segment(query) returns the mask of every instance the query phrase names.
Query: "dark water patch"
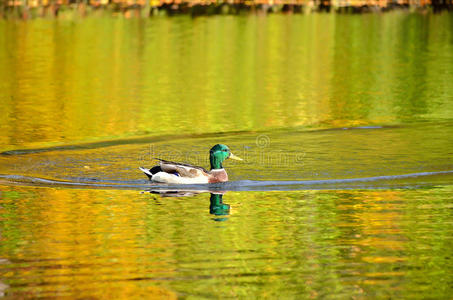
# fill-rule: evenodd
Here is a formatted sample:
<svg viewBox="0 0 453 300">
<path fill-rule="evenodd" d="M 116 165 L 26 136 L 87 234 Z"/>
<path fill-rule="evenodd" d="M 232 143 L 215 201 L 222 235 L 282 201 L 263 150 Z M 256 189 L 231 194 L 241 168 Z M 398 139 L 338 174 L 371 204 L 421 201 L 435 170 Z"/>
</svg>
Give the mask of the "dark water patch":
<svg viewBox="0 0 453 300">
<path fill-rule="evenodd" d="M 367 130 L 402 127 L 404 125 L 384 125 L 380 126 L 368 126 L 346 127 L 320 128 L 315 128 L 305 127 L 300 128 L 296 127 L 292 128 L 276 128 L 271 131 L 241 131 L 215 132 L 198 134 L 168 135 L 153 136 L 137 137 L 124 139 L 104 140 L 96 142 L 75 144 L 69 144 L 56 146 L 37 148 L 11 150 L 0 152 L 0 155 L 10 156 L 13 155 L 22 155 L 56 151 L 64 151 L 87 150 L 114 146 L 127 145 L 146 144 L 187 139 L 208 138 L 220 138 L 229 137 L 237 135 L 260 135 L 267 134 L 290 133 L 304 133 L 302 132 L 310 133 L 328 131 L 353 130 Z"/>
<path fill-rule="evenodd" d="M 429 178 L 428 185 L 435 176 L 438 183 L 446 175 L 426 176 L 431 172 L 441 172 L 453 170 L 452 152 L 453 142 L 448 138 L 452 133 L 452 127 L 444 124 L 413 125 L 408 126 L 365 128 L 354 127 L 347 130 L 341 128 L 326 130 L 297 130 L 262 132 L 239 132 L 221 135 L 204 134 L 193 137 L 182 135 L 178 138 L 169 136 L 163 137 L 161 142 L 152 142 L 147 139 L 137 140 L 133 143 L 108 147 L 104 145 L 94 145 L 99 148 L 68 151 L 49 151 L 41 153 L 27 153 L 27 155 L 0 155 L 0 174 L 13 176 L 17 175 L 61 181 L 68 186 L 75 182 L 79 184 L 124 186 L 135 189 L 137 185 L 147 185 L 146 177 L 138 170 L 138 166 L 150 168 L 157 164 L 153 157 L 205 167 L 209 166 L 208 151 L 215 143 L 226 143 L 234 153 L 245 160 L 238 162 L 227 160 L 224 165 L 232 182 L 241 182 L 242 186 L 226 186 L 231 189 L 254 189 L 265 185 L 267 190 L 271 190 L 270 186 L 280 189 L 293 190 L 298 184 L 302 190 L 321 184 L 323 188 L 336 185 L 365 186 L 369 183 L 384 182 L 388 185 L 410 181 L 410 185 L 423 183 L 423 178 Z M 386 176 L 400 174 L 422 174 L 417 178 L 392 178 Z M 249 182 L 258 182 L 250 187 Z M 334 180 L 353 180 L 340 182 Z"/>
<path fill-rule="evenodd" d="M 107 147 L 123 145 L 145 144 L 150 143 L 157 143 L 167 141 L 172 141 L 176 140 L 193 138 L 194 139 L 198 138 L 221 137 L 233 135 L 237 134 L 252 133 L 244 131 L 235 131 L 231 132 L 220 132 L 197 134 L 175 135 L 167 135 L 155 136 L 141 137 L 126 139 L 106 140 L 97 142 L 65 145 L 41 148 L 23 149 L 12 150 L 0 152 L 0 155 L 20 155 L 31 154 L 55 151 L 87 150 Z"/>
<path fill-rule="evenodd" d="M 88 178 L 80 179 L 80 181 L 69 181 L 52 179 L 48 179 L 36 177 L 23 176 L 19 175 L 0 175 L 1 183 L 7 185 L 20 185 L 29 186 L 66 187 L 94 188 L 102 188 L 125 189 L 138 189 L 147 187 L 144 180 L 138 181 L 134 184 L 123 181 L 119 183 L 111 181 L 103 181 L 96 179 L 92 178 Z"/>
<path fill-rule="evenodd" d="M 293 133 L 297 134 L 306 133 L 310 134 L 311 133 L 331 131 L 356 130 L 371 130 L 397 128 L 402 128 L 415 125 L 405 125 L 399 124 L 401 125 L 385 125 L 346 127 L 341 127 L 321 128 L 316 126 L 312 127 L 305 126 L 288 128 L 284 127 L 279 128 L 275 128 L 271 131 L 240 131 L 214 132 L 198 134 L 179 134 L 169 135 L 149 136 L 128 138 L 124 138 L 109 140 L 104 140 L 96 142 L 69 144 L 65 144 L 56 146 L 32 148 L 28 149 L 17 149 L 0 152 L 0 155 L 8 156 L 33 154 L 57 151 L 71 151 L 96 149 L 115 146 L 126 145 L 148 144 L 189 139 L 217 138 L 221 138 L 245 135 L 272 135 L 281 133 L 285 134 L 289 134 Z M 426 122 L 419 125 L 425 125 L 428 123 Z"/>
</svg>

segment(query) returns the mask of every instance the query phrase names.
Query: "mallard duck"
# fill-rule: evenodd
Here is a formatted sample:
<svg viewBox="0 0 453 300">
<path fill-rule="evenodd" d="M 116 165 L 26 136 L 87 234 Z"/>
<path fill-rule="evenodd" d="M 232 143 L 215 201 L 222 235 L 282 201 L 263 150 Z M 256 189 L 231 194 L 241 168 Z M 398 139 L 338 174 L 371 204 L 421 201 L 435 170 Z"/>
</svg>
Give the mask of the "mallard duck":
<svg viewBox="0 0 453 300">
<path fill-rule="evenodd" d="M 150 169 L 139 167 L 139 169 L 145 173 L 151 182 L 179 184 L 199 184 L 223 182 L 228 181 L 228 175 L 222 165 L 223 161 L 229 158 L 237 160 L 242 160 L 242 159 L 234 155 L 226 145 L 221 144 L 217 144 L 210 149 L 210 162 L 211 170 L 209 171 L 201 167 L 182 163 L 178 163 L 156 158 L 160 164 Z"/>
</svg>

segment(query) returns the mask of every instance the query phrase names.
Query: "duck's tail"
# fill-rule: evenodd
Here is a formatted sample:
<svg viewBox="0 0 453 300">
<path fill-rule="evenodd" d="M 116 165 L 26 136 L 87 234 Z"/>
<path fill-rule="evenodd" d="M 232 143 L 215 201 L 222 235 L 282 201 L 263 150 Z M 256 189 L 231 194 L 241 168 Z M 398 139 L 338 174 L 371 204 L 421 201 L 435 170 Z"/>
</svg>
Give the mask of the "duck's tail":
<svg viewBox="0 0 453 300">
<path fill-rule="evenodd" d="M 159 172 L 162 172 L 162 170 L 160 166 L 154 166 L 153 168 L 149 169 L 147 169 L 143 167 L 139 167 L 139 169 L 146 174 L 151 182 L 152 180 L 153 175 Z"/>
<path fill-rule="evenodd" d="M 149 171 L 151 170 L 141 167 L 139 167 L 140 170 L 146 174 L 150 181 L 151 179 L 152 181 L 152 178 L 153 174 Z"/>
</svg>

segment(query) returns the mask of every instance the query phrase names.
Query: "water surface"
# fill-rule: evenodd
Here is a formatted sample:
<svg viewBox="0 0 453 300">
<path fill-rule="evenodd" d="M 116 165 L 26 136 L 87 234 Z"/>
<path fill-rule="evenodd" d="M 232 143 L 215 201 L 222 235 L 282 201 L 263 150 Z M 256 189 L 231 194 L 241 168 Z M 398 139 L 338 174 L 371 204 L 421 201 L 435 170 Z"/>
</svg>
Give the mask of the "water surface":
<svg viewBox="0 0 453 300">
<path fill-rule="evenodd" d="M 453 18 L 452 14 L 424 15 L 394 12 L 389 14 L 349 15 L 332 14 L 251 16 L 183 17 L 142 19 L 102 18 L 19 21 L 0 20 L 0 101 L 2 108 L 0 146 L 6 150 L 142 136 L 160 136 L 164 134 L 197 134 L 296 128 L 300 129 L 389 125 L 431 121 L 452 121 L 453 77 Z"/>
<path fill-rule="evenodd" d="M 340 298 L 429 298 L 446 299 L 451 295 L 452 269 L 452 186 L 427 189 L 414 189 L 269 192 L 229 192 L 223 195 L 223 202 L 231 206 L 229 216 L 210 214 L 210 194 L 176 198 L 119 190 L 68 189 L 40 187 L 6 187 L 2 186 L 2 234 L 0 271 L 3 283 L 9 285 L 7 295 L 14 297 L 40 297 L 69 296 L 106 298 L 110 297 L 217 298 L 304 298 L 317 297 Z"/>
<path fill-rule="evenodd" d="M 0 142 L 0 295 L 9 298 L 244 298 L 337 298 L 424 298 L 449 299 L 453 291 L 452 241 L 453 151 L 453 18 L 451 14 L 425 15 L 395 12 L 375 15 L 302 15 L 187 17 L 140 19 L 100 18 L 16 21 L 0 19 L 0 103 L 2 112 Z M 153 156 L 208 166 L 208 148 L 219 142 L 227 144 L 244 162 L 225 162 L 231 181 L 227 184 L 176 186 L 149 183 L 137 166 L 153 166 Z"/>
</svg>

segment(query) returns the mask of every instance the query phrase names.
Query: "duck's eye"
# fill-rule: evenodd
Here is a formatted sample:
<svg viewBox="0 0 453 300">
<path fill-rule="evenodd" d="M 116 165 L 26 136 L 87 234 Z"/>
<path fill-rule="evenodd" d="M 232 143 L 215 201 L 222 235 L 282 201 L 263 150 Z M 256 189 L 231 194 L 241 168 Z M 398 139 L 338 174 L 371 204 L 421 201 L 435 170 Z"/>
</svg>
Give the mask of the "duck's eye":
<svg viewBox="0 0 453 300">
<path fill-rule="evenodd" d="M 221 151 L 228 152 L 226 151 L 228 150 L 224 149 Z"/>
</svg>

